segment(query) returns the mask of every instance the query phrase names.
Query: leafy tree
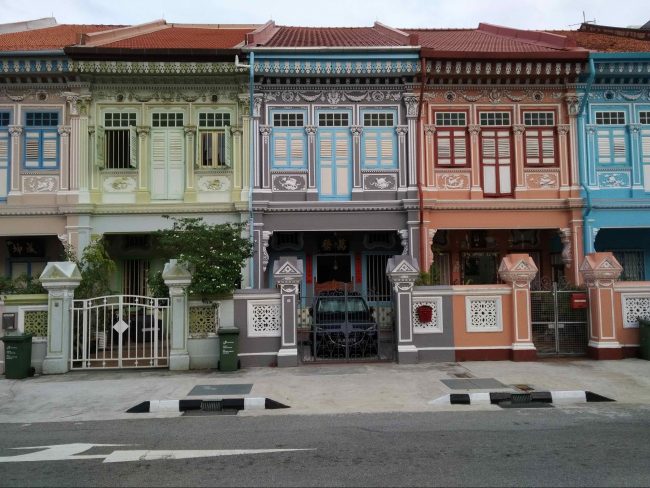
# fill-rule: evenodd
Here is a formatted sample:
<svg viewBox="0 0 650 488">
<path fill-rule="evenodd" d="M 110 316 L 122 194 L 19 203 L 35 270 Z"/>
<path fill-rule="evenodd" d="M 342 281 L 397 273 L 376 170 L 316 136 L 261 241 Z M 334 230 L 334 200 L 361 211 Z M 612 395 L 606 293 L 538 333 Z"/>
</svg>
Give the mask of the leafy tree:
<svg viewBox="0 0 650 488">
<path fill-rule="evenodd" d="M 158 243 L 163 253 L 166 258 L 176 258 L 192 271 L 192 282 L 189 289 L 190 293 L 205 298 L 210 295 L 220 295 L 229 294 L 240 285 L 241 277 L 241 271 L 246 259 L 252 255 L 252 247 L 250 242 L 242 236 L 243 224 L 219 224 L 211 225 L 204 222 L 202 218 L 176 218 L 165 216 L 173 221 L 172 229 L 159 230 L 155 234 Z"/>
<path fill-rule="evenodd" d="M 80 259 L 76 255 L 74 248 L 71 244 L 64 245 L 64 259 L 71 261 L 76 263 L 80 271 L 82 279 L 80 285 L 75 291 L 75 298 L 80 299 L 93 298 L 111 294 L 111 280 L 116 270 L 116 265 L 114 261 L 108 253 L 104 239 L 101 237 L 93 237 L 90 243 L 84 250 Z"/>
</svg>

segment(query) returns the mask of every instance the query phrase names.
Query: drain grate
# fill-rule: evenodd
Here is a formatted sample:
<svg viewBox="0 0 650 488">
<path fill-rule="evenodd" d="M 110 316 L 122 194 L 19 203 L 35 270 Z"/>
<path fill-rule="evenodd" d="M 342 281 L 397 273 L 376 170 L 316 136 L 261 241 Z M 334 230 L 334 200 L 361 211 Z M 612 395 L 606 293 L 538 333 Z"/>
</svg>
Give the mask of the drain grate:
<svg viewBox="0 0 650 488">
<path fill-rule="evenodd" d="M 511 403 L 516 404 L 532 403 L 532 397 L 530 393 L 512 393 L 510 399 Z"/>
<path fill-rule="evenodd" d="M 218 412 L 223 410 L 221 401 L 203 401 L 202 400 L 200 409 L 203 411 Z"/>
</svg>

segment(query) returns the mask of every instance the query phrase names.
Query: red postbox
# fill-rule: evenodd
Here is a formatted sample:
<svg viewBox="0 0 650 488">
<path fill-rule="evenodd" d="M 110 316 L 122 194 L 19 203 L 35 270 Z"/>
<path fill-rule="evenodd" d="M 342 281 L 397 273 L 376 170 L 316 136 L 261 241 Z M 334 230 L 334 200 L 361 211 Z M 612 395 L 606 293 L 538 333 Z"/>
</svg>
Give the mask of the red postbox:
<svg viewBox="0 0 650 488">
<path fill-rule="evenodd" d="M 587 293 L 572 293 L 570 303 L 572 309 L 582 309 L 587 308 L 588 303 L 587 302 Z"/>
</svg>

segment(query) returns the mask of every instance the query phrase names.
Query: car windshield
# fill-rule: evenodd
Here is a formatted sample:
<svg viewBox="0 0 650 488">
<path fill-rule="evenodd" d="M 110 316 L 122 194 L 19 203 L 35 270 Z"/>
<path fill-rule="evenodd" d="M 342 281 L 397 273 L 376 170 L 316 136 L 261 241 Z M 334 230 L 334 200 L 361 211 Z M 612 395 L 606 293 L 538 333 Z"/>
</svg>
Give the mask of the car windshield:
<svg viewBox="0 0 650 488">
<path fill-rule="evenodd" d="M 319 299 L 318 304 L 317 312 L 322 313 L 345 313 L 346 311 L 349 313 L 358 313 L 367 312 L 366 306 L 362 298 L 358 297 L 328 297 Z"/>
</svg>

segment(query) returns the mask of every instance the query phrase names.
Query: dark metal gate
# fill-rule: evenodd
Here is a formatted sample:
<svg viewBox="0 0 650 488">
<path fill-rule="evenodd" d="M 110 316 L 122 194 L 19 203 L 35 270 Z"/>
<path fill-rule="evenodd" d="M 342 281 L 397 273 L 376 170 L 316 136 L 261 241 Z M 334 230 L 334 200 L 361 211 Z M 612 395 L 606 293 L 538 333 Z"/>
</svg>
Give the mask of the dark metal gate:
<svg viewBox="0 0 650 488">
<path fill-rule="evenodd" d="M 540 290 L 531 290 L 531 310 L 533 342 L 537 349 L 538 355 L 583 355 L 587 354 L 588 336 L 588 320 L 587 295 L 586 290 L 574 289 L 567 289 L 570 285 L 563 283 L 548 283 L 542 282 Z"/>
<path fill-rule="evenodd" d="M 386 333 L 378 324 L 375 308 L 369 306 L 366 300 L 360 293 L 343 290 L 321 292 L 317 297 L 301 297 L 303 306 L 299 314 L 298 329 L 299 341 L 301 349 L 301 358 L 303 362 L 376 360 L 392 360 L 392 339 L 389 344 L 385 339 Z"/>
</svg>

